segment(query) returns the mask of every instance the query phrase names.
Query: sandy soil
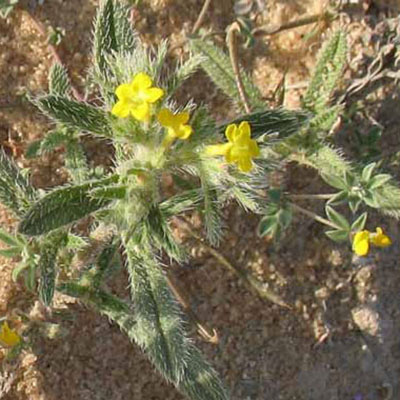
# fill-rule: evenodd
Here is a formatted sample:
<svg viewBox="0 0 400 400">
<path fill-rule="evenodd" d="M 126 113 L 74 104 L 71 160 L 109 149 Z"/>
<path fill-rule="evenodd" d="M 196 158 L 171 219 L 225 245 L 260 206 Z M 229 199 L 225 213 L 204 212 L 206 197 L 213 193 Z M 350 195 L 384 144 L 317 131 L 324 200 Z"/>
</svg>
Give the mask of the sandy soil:
<svg viewBox="0 0 400 400">
<path fill-rule="evenodd" d="M 352 258 L 349 247 L 334 245 L 324 237 L 322 226 L 298 216 L 278 250 L 266 239 L 256 238 L 257 218 L 231 206 L 226 211 L 226 224 L 230 227 L 220 251 L 230 260 L 253 273 L 295 307 L 289 310 L 262 300 L 253 294 L 230 272 L 216 262 L 207 251 L 182 233 L 193 257 L 190 266 L 174 267 L 174 273 L 199 318 L 210 329 L 216 329 L 220 340 L 217 345 L 205 342 L 191 329 L 196 342 L 221 375 L 232 392 L 232 399 L 311 400 L 371 400 L 399 398 L 400 346 L 398 335 L 400 328 L 400 275 L 398 267 L 398 225 L 388 219 L 378 220 L 395 240 L 393 246 L 376 254 L 362 265 Z M 34 337 L 32 352 L 26 352 L 14 363 L 4 363 L 0 381 L 0 398 L 11 400 L 178 399 L 183 398 L 156 373 L 144 355 L 122 335 L 117 327 L 72 300 L 58 298 L 57 310 L 49 320 L 60 328 L 54 339 L 39 334 Z M 64 181 L 62 150 L 36 160 L 27 160 L 22 153 L 29 142 L 40 137 L 50 127 L 45 118 L 22 99 L 27 91 L 37 94 L 46 90 L 48 70 L 52 62 L 52 56 L 35 22 L 65 29 L 66 35 L 58 52 L 69 70 L 74 84 L 81 90 L 90 59 L 91 25 L 97 0 L 46 0 L 41 7 L 35 0 L 24 0 L 7 20 L 0 20 L 0 144 L 22 166 L 31 168 L 34 184 L 39 187 L 50 187 Z M 262 38 L 253 49 L 242 50 L 242 59 L 266 98 L 270 97 L 285 71 L 288 86 L 307 81 L 315 60 L 316 51 L 331 26 L 321 22 L 315 25 L 290 30 L 269 38 Z M 148 43 L 156 43 L 168 37 L 173 45 L 180 42 L 193 25 L 202 6 L 202 1 L 147 0 L 132 11 L 137 30 Z M 372 42 L 368 40 L 376 23 L 399 12 L 399 1 L 365 1 L 350 10 L 344 21 L 334 21 L 334 26 L 347 21 L 351 46 L 351 57 L 373 51 Z M 25 292 L 22 285 L 11 282 L 12 263 L 0 257 L 0 307 L 2 315 L 11 315 L 16 308 L 40 317 L 33 296 Z M 200 71 L 188 82 L 180 93 L 181 102 L 193 95 L 196 102 L 206 102 L 211 105 L 216 117 L 226 119 L 231 113 L 229 103 Z M 397 88 L 389 81 L 369 106 L 372 116 L 387 129 L 386 143 L 391 143 L 399 125 Z M 325 3 L 311 0 L 269 0 L 264 22 L 284 23 L 302 16 L 321 12 Z M 234 18 L 231 0 L 214 1 L 203 26 L 222 31 Z M 310 171 L 306 176 L 294 168 L 288 179 L 290 188 L 296 191 L 318 181 Z M 288 89 L 285 106 L 297 107 L 303 88 Z M 0 224 L 10 230 L 16 226 L 12 216 L 1 207 Z M 367 66 L 361 60 L 346 71 L 346 80 L 359 75 Z M 86 150 L 92 160 L 101 160 L 101 147 L 88 141 Z M 185 51 L 178 48 L 171 55 L 171 63 Z M 301 39 L 315 28 L 315 34 L 308 41 Z M 390 96 L 392 102 L 383 102 Z M 122 278 L 119 287 L 125 286 Z"/>
</svg>

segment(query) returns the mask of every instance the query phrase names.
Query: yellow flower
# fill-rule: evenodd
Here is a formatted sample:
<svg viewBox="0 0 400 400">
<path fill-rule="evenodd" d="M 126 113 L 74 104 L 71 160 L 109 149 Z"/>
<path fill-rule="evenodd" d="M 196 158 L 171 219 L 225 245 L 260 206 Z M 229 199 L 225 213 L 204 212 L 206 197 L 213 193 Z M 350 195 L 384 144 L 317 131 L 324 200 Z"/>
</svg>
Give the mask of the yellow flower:
<svg viewBox="0 0 400 400">
<path fill-rule="evenodd" d="M 1 327 L 0 336 L 0 344 L 4 347 L 13 347 L 17 345 L 21 342 L 21 338 L 15 331 L 10 329 L 6 320 L 2 325 Z"/>
<path fill-rule="evenodd" d="M 376 233 L 372 233 L 371 236 L 371 242 L 374 246 L 381 247 L 383 248 L 391 245 L 392 243 L 391 239 L 386 235 L 383 232 L 382 228 L 378 227 L 376 229 Z"/>
<path fill-rule="evenodd" d="M 166 108 L 162 108 L 157 117 L 159 122 L 163 127 L 167 128 L 167 136 L 164 142 L 172 142 L 175 138 L 179 138 L 184 140 L 188 138 L 192 133 L 192 128 L 190 125 L 186 125 L 190 117 L 188 112 L 183 112 L 174 114 Z"/>
<path fill-rule="evenodd" d="M 356 233 L 353 239 L 353 243 L 352 247 L 354 252 L 358 255 L 360 256 L 364 256 L 368 254 L 369 248 L 369 238 L 370 232 L 366 230 L 364 230 Z"/>
<path fill-rule="evenodd" d="M 374 245 L 374 246 L 383 248 L 388 246 L 392 244 L 391 239 L 387 235 L 383 234 L 382 228 L 378 227 L 376 229 L 376 233 L 372 233 L 367 230 L 360 231 L 355 234 L 353 240 L 353 250 L 356 254 L 360 256 L 364 256 L 368 254 L 370 244 Z"/>
<path fill-rule="evenodd" d="M 150 118 L 150 112 L 151 108 L 150 104 L 154 103 L 164 95 L 164 91 L 161 89 L 156 87 L 152 87 L 152 80 L 150 76 L 144 73 L 137 73 L 130 84 L 120 84 L 115 91 L 116 96 L 118 97 L 118 101 L 111 110 L 112 114 L 121 118 L 125 118 L 131 115 L 136 119 L 140 121 L 148 121 Z"/>
<path fill-rule="evenodd" d="M 225 134 L 229 143 L 207 146 L 206 150 L 206 154 L 211 156 L 218 155 L 224 155 L 227 162 L 230 163 L 236 163 L 242 172 L 249 172 L 253 167 L 252 158 L 259 156 L 260 152 L 259 148 L 255 140 L 251 139 L 251 131 L 249 123 L 246 121 L 242 121 L 239 126 L 232 124 L 228 125 L 225 131 Z"/>
</svg>

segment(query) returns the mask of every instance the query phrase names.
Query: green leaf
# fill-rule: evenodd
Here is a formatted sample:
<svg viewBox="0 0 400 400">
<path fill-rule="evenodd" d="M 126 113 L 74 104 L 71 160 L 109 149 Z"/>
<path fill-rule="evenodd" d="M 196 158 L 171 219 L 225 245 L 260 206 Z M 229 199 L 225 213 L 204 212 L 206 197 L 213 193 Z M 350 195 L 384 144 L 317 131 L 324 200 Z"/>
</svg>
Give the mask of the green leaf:
<svg viewBox="0 0 400 400">
<path fill-rule="evenodd" d="M 0 241 L 10 246 L 19 246 L 20 244 L 20 243 L 15 236 L 10 234 L 1 228 L 0 229 Z"/>
<path fill-rule="evenodd" d="M 10 247 L 6 249 L 0 249 L 0 256 L 2 256 L 8 258 L 12 258 L 16 257 L 21 256 L 22 251 L 21 247 Z"/>
<path fill-rule="evenodd" d="M 353 212 L 351 213 L 356 213 L 358 209 L 362 202 L 362 200 L 358 198 L 350 198 L 348 202 L 350 210 Z"/>
<path fill-rule="evenodd" d="M 25 262 L 20 262 L 13 268 L 12 275 L 11 274 L 13 282 L 17 282 L 18 278 L 21 273 L 22 272 L 29 267 L 29 264 Z"/>
<path fill-rule="evenodd" d="M 362 199 L 365 203 L 367 205 L 370 207 L 375 208 L 380 208 L 380 204 L 379 203 L 375 197 L 375 195 L 371 193 L 369 193 L 369 194 L 363 197 Z"/>
<path fill-rule="evenodd" d="M 268 143 L 267 138 L 272 134 L 274 138 L 274 143 L 277 140 L 281 140 L 299 132 L 303 127 L 307 126 L 311 116 L 310 113 L 304 111 L 286 110 L 282 108 L 275 109 L 269 109 L 259 112 L 253 113 L 239 117 L 227 123 L 222 124 L 217 128 L 221 136 L 225 134 L 226 127 L 231 124 L 239 124 L 243 121 L 249 122 L 251 129 L 251 136 L 255 139 L 260 138 L 264 135 L 266 135 L 264 140 Z"/>
<path fill-rule="evenodd" d="M 14 212 L 18 216 L 22 216 L 29 207 L 31 203 L 35 198 L 35 191 L 28 181 L 26 174 L 16 165 L 12 159 L 8 157 L 4 151 L 0 149 L 0 201 Z"/>
<path fill-rule="evenodd" d="M 221 50 L 213 44 L 202 39 L 192 38 L 189 42 L 190 46 L 194 53 L 200 55 L 202 58 L 202 66 L 217 87 L 218 87 L 229 97 L 242 107 L 241 101 L 237 87 L 235 78 L 229 57 Z M 264 107 L 264 102 L 259 91 L 254 85 L 248 75 L 242 70 L 241 75 L 246 92 L 253 107 Z"/>
<path fill-rule="evenodd" d="M 172 217 L 194 209 L 200 204 L 203 198 L 201 190 L 197 189 L 188 190 L 180 194 L 171 197 L 160 204 L 160 209 L 166 218 Z"/>
<path fill-rule="evenodd" d="M 344 174 L 344 180 L 346 184 L 347 187 L 351 187 L 355 185 L 356 178 L 355 177 L 350 171 L 345 171 Z"/>
<path fill-rule="evenodd" d="M 141 251 L 140 257 L 131 245 L 127 249 L 128 269 L 131 285 L 131 294 L 134 305 L 136 328 L 132 333 L 135 341 L 146 353 L 154 365 L 165 378 L 172 383 L 192 400 L 227 400 L 227 394 L 215 371 L 204 361 L 199 352 L 193 345 L 191 341 L 187 338 L 181 312 L 168 286 L 164 275 L 161 269 L 154 259 L 150 259 L 146 254 Z"/>
<path fill-rule="evenodd" d="M 119 1 L 114 1 L 114 21 L 115 37 L 117 44 L 117 48 L 119 52 L 124 53 L 132 53 L 136 47 L 138 43 L 137 34 L 133 28 L 132 23 L 130 19 L 131 7 L 126 5 Z"/>
<path fill-rule="evenodd" d="M 332 205 L 337 205 L 342 203 L 347 200 L 348 196 L 348 192 L 344 190 L 341 191 L 337 193 L 328 200 L 327 204 Z"/>
<path fill-rule="evenodd" d="M 278 224 L 277 220 L 275 216 L 266 216 L 261 219 L 261 220 L 258 226 L 257 232 L 258 231 L 258 236 L 263 237 L 269 235 L 273 236 L 272 234 L 276 229 L 276 225 Z"/>
<path fill-rule="evenodd" d="M 355 232 L 363 230 L 365 226 L 367 219 L 368 214 L 369 213 L 365 212 L 359 216 L 353 223 L 351 226 L 351 231 Z"/>
<path fill-rule="evenodd" d="M 368 183 L 370 180 L 375 168 L 376 168 L 376 163 L 374 162 L 375 163 L 371 163 L 365 166 L 362 171 L 361 178 L 362 181 Z"/>
<path fill-rule="evenodd" d="M 127 186 L 119 185 L 112 185 L 114 186 L 103 187 L 97 188 L 90 191 L 90 195 L 92 198 L 105 199 L 114 200 L 123 199 L 126 197 L 127 191 Z"/>
<path fill-rule="evenodd" d="M 292 221 L 293 214 L 291 209 L 287 209 L 282 208 L 278 214 L 278 221 L 281 226 L 283 230 L 287 229 L 290 225 Z"/>
<path fill-rule="evenodd" d="M 50 95 L 34 99 L 34 104 L 45 114 L 57 122 L 62 123 L 74 129 L 85 131 L 107 137 L 112 137 L 112 129 L 109 122 L 108 115 L 105 111 L 82 102 L 78 102 L 61 96 Z"/>
<path fill-rule="evenodd" d="M 72 137 L 68 140 L 66 144 L 65 159 L 65 165 L 74 183 L 82 183 L 88 179 L 89 175 L 89 167 L 88 167 L 86 155 L 82 146 L 78 139 Z"/>
<path fill-rule="evenodd" d="M 40 250 L 40 256 L 38 264 L 39 266 L 40 277 L 38 291 L 39 289 L 39 297 L 45 306 L 50 306 L 54 295 L 56 276 L 56 260 L 58 251 L 61 245 L 65 244 L 67 237 L 66 232 L 53 232 L 41 243 Z"/>
<path fill-rule="evenodd" d="M 146 220 L 147 230 L 151 241 L 155 246 L 158 250 L 164 250 L 171 259 L 173 259 L 179 263 L 182 263 L 185 257 L 185 255 L 182 248 L 176 241 L 165 217 L 158 207 L 154 206 L 150 209 Z"/>
<path fill-rule="evenodd" d="M 326 231 L 325 234 L 332 240 L 336 242 L 339 242 L 348 241 L 349 237 L 349 233 L 348 231 L 336 230 L 332 230 L 330 231 Z"/>
<path fill-rule="evenodd" d="M 329 185 L 337 189 L 342 190 L 346 189 L 349 187 L 348 186 L 342 177 L 336 176 L 338 175 L 329 174 L 322 172 L 321 175 L 322 179 Z"/>
<path fill-rule="evenodd" d="M 0 0 L 0 17 L 5 18 L 3 19 L 7 18 L 18 2 L 20 0 Z"/>
<path fill-rule="evenodd" d="M 328 217 L 330 221 L 343 230 L 348 232 L 350 230 L 350 226 L 348 222 L 344 216 L 339 213 L 331 207 L 327 205 L 325 209 Z"/>
<path fill-rule="evenodd" d="M 338 83 L 342 76 L 342 71 L 346 62 L 347 52 L 347 41 L 345 31 L 337 30 L 324 45 L 318 56 L 318 60 L 306 93 L 303 99 L 303 105 L 305 108 L 318 113 L 325 110 L 330 100 L 332 93 L 337 87 Z"/>
<path fill-rule="evenodd" d="M 374 176 L 369 180 L 368 185 L 367 184 L 369 190 L 374 190 L 381 187 L 391 180 L 392 178 L 392 176 L 388 174 L 378 174 Z"/>
<path fill-rule="evenodd" d="M 71 83 L 68 76 L 67 71 L 64 66 L 57 62 L 51 66 L 49 77 L 49 90 L 52 95 L 68 96 L 71 89 Z"/>
<path fill-rule="evenodd" d="M 110 199 L 95 199 L 90 196 L 90 191 L 98 187 L 106 186 L 118 181 L 118 175 L 113 175 L 102 180 L 94 181 L 79 185 L 63 187 L 50 192 L 33 205 L 31 209 L 25 215 L 19 226 L 19 232 L 31 236 L 40 235 L 76 221 L 100 209 L 105 207 L 110 203 Z"/>
<path fill-rule="evenodd" d="M 111 79 L 112 75 L 107 59 L 107 55 L 111 54 L 113 51 L 117 51 L 117 43 L 115 31 L 114 14 L 114 2 L 111 0 L 102 0 L 99 5 L 95 22 L 94 37 L 94 57 L 95 67 L 104 80 Z"/>
</svg>

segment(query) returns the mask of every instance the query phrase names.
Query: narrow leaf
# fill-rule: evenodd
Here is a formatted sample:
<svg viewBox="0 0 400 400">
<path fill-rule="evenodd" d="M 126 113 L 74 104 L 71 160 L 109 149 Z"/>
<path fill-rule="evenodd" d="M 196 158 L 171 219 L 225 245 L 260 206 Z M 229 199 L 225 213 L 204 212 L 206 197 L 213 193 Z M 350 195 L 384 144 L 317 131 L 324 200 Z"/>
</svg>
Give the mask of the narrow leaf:
<svg viewBox="0 0 400 400">
<path fill-rule="evenodd" d="M 330 221 L 343 230 L 348 232 L 350 230 L 350 226 L 348 222 L 345 217 L 329 206 L 326 206 L 325 210 L 328 217 Z"/>
<path fill-rule="evenodd" d="M 375 168 L 376 168 L 376 163 L 370 163 L 363 168 L 361 176 L 361 180 L 367 183 L 369 182 L 373 173 Z"/>
<path fill-rule="evenodd" d="M 341 242 L 346 241 L 349 239 L 349 235 L 348 231 L 336 230 L 332 230 L 330 231 L 326 231 L 325 234 L 332 240 L 336 242 Z"/>
<path fill-rule="evenodd" d="M 392 178 L 392 176 L 388 174 L 376 174 L 368 183 L 368 187 L 370 190 L 374 190 L 381 187 L 391 180 Z"/>
<path fill-rule="evenodd" d="M 6 249 L 0 249 L 0 256 L 2 256 L 8 258 L 12 258 L 17 257 L 21 255 L 22 251 L 21 247 L 16 247 L 16 246 L 14 247 L 10 247 Z"/>
<path fill-rule="evenodd" d="M 229 57 L 221 50 L 213 44 L 202 39 L 198 39 L 192 38 L 189 43 L 194 53 L 199 55 L 203 58 L 202 66 L 206 72 L 213 81 L 215 85 L 221 89 L 224 93 L 239 105 L 241 105 L 240 97 L 238 91 L 235 78 Z M 250 102 L 253 107 L 263 107 L 264 103 L 260 93 L 251 81 L 250 77 L 242 70 L 241 74 L 246 93 L 249 97 Z"/>
<path fill-rule="evenodd" d="M 113 175 L 102 180 L 89 182 L 81 185 L 64 187 L 51 191 L 41 199 L 27 212 L 19 226 L 19 232 L 31 236 L 40 235 L 48 232 L 52 230 L 76 221 L 100 209 L 105 207 L 110 203 L 110 199 L 95 199 L 90 196 L 90 191 L 95 188 L 105 186 L 117 181 L 119 176 Z"/>
<path fill-rule="evenodd" d="M 351 226 L 351 231 L 355 232 L 363 230 L 365 226 L 367 219 L 368 214 L 369 213 L 365 212 L 359 216 L 353 223 Z"/>
<path fill-rule="evenodd" d="M 58 251 L 61 245 L 65 242 L 67 237 L 65 232 L 52 232 L 41 244 L 41 248 L 39 262 L 38 261 L 40 275 L 39 286 L 38 288 L 39 292 L 39 297 L 45 306 L 50 306 L 54 295 L 56 276 L 56 260 Z"/>
<path fill-rule="evenodd" d="M 64 96 L 68 96 L 71 89 L 71 84 L 68 76 L 67 71 L 64 66 L 59 63 L 56 63 L 51 66 L 49 77 L 49 89 L 51 94 L 54 95 Z"/>
<path fill-rule="evenodd" d="M 1 228 L 0 229 L 0 241 L 10 246 L 16 246 L 20 245 L 20 243 L 15 237 L 15 236 L 10 234 Z"/>
<path fill-rule="evenodd" d="M 16 165 L 12 159 L 7 156 L 3 150 L 0 150 L 0 202 L 12 210 L 17 216 L 21 217 L 29 207 L 31 203 L 35 198 L 35 193 L 34 189 L 30 184 L 26 176 L 22 172 L 20 168 Z"/>
<path fill-rule="evenodd" d="M 106 112 L 100 109 L 85 103 L 71 100 L 61 96 L 49 95 L 35 99 L 34 104 L 45 114 L 56 121 L 65 124 L 71 128 L 97 134 L 101 136 L 108 137 L 112 137 L 112 130 Z"/>
</svg>

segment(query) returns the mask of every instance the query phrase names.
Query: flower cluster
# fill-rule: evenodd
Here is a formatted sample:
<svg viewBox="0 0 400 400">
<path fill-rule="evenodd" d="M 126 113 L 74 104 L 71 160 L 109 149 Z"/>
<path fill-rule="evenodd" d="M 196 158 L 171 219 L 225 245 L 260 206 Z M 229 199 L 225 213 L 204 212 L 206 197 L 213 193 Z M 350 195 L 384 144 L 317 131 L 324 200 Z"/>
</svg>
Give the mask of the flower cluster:
<svg viewBox="0 0 400 400">
<path fill-rule="evenodd" d="M 388 246 L 392 244 L 391 240 L 388 236 L 384 234 L 382 228 L 377 227 L 375 233 L 367 230 L 360 231 L 355 234 L 353 240 L 353 250 L 356 254 L 360 256 L 364 256 L 368 254 L 370 245 L 383 248 Z"/>
<path fill-rule="evenodd" d="M 153 87 L 153 82 L 150 76 L 142 72 L 135 75 L 131 83 L 125 83 L 118 86 L 115 93 L 119 101 L 113 106 L 111 113 L 120 118 L 127 118 L 131 116 L 137 120 L 143 122 L 148 122 L 152 114 L 152 105 L 164 96 L 164 90 L 157 87 Z M 259 156 L 260 152 L 257 144 L 255 140 L 251 139 L 251 130 L 248 122 L 242 121 L 239 126 L 232 124 L 227 127 L 225 133 L 229 143 L 206 146 L 205 155 L 214 156 L 223 155 L 227 163 L 235 163 L 241 171 L 247 173 L 253 168 L 253 164 L 252 159 Z M 157 120 L 167 131 L 166 135 L 162 144 L 162 148 L 166 148 L 176 139 L 187 140 L 193 132 L 192 128 L 188 123 L 190 116 L 188 112 L 173 113 L 166 108 L 162 108 L 157 115 Z"/>
<path fill-rule="evenodd" d="M 4 321 L 1 327 L 0 334 L 0 345 L 7 348 L 11 348 L 17 345 L 21 342 L 21 338 L 16 331 L 12 330 L 8 325 L 7 321 Z"/>
</svg>

